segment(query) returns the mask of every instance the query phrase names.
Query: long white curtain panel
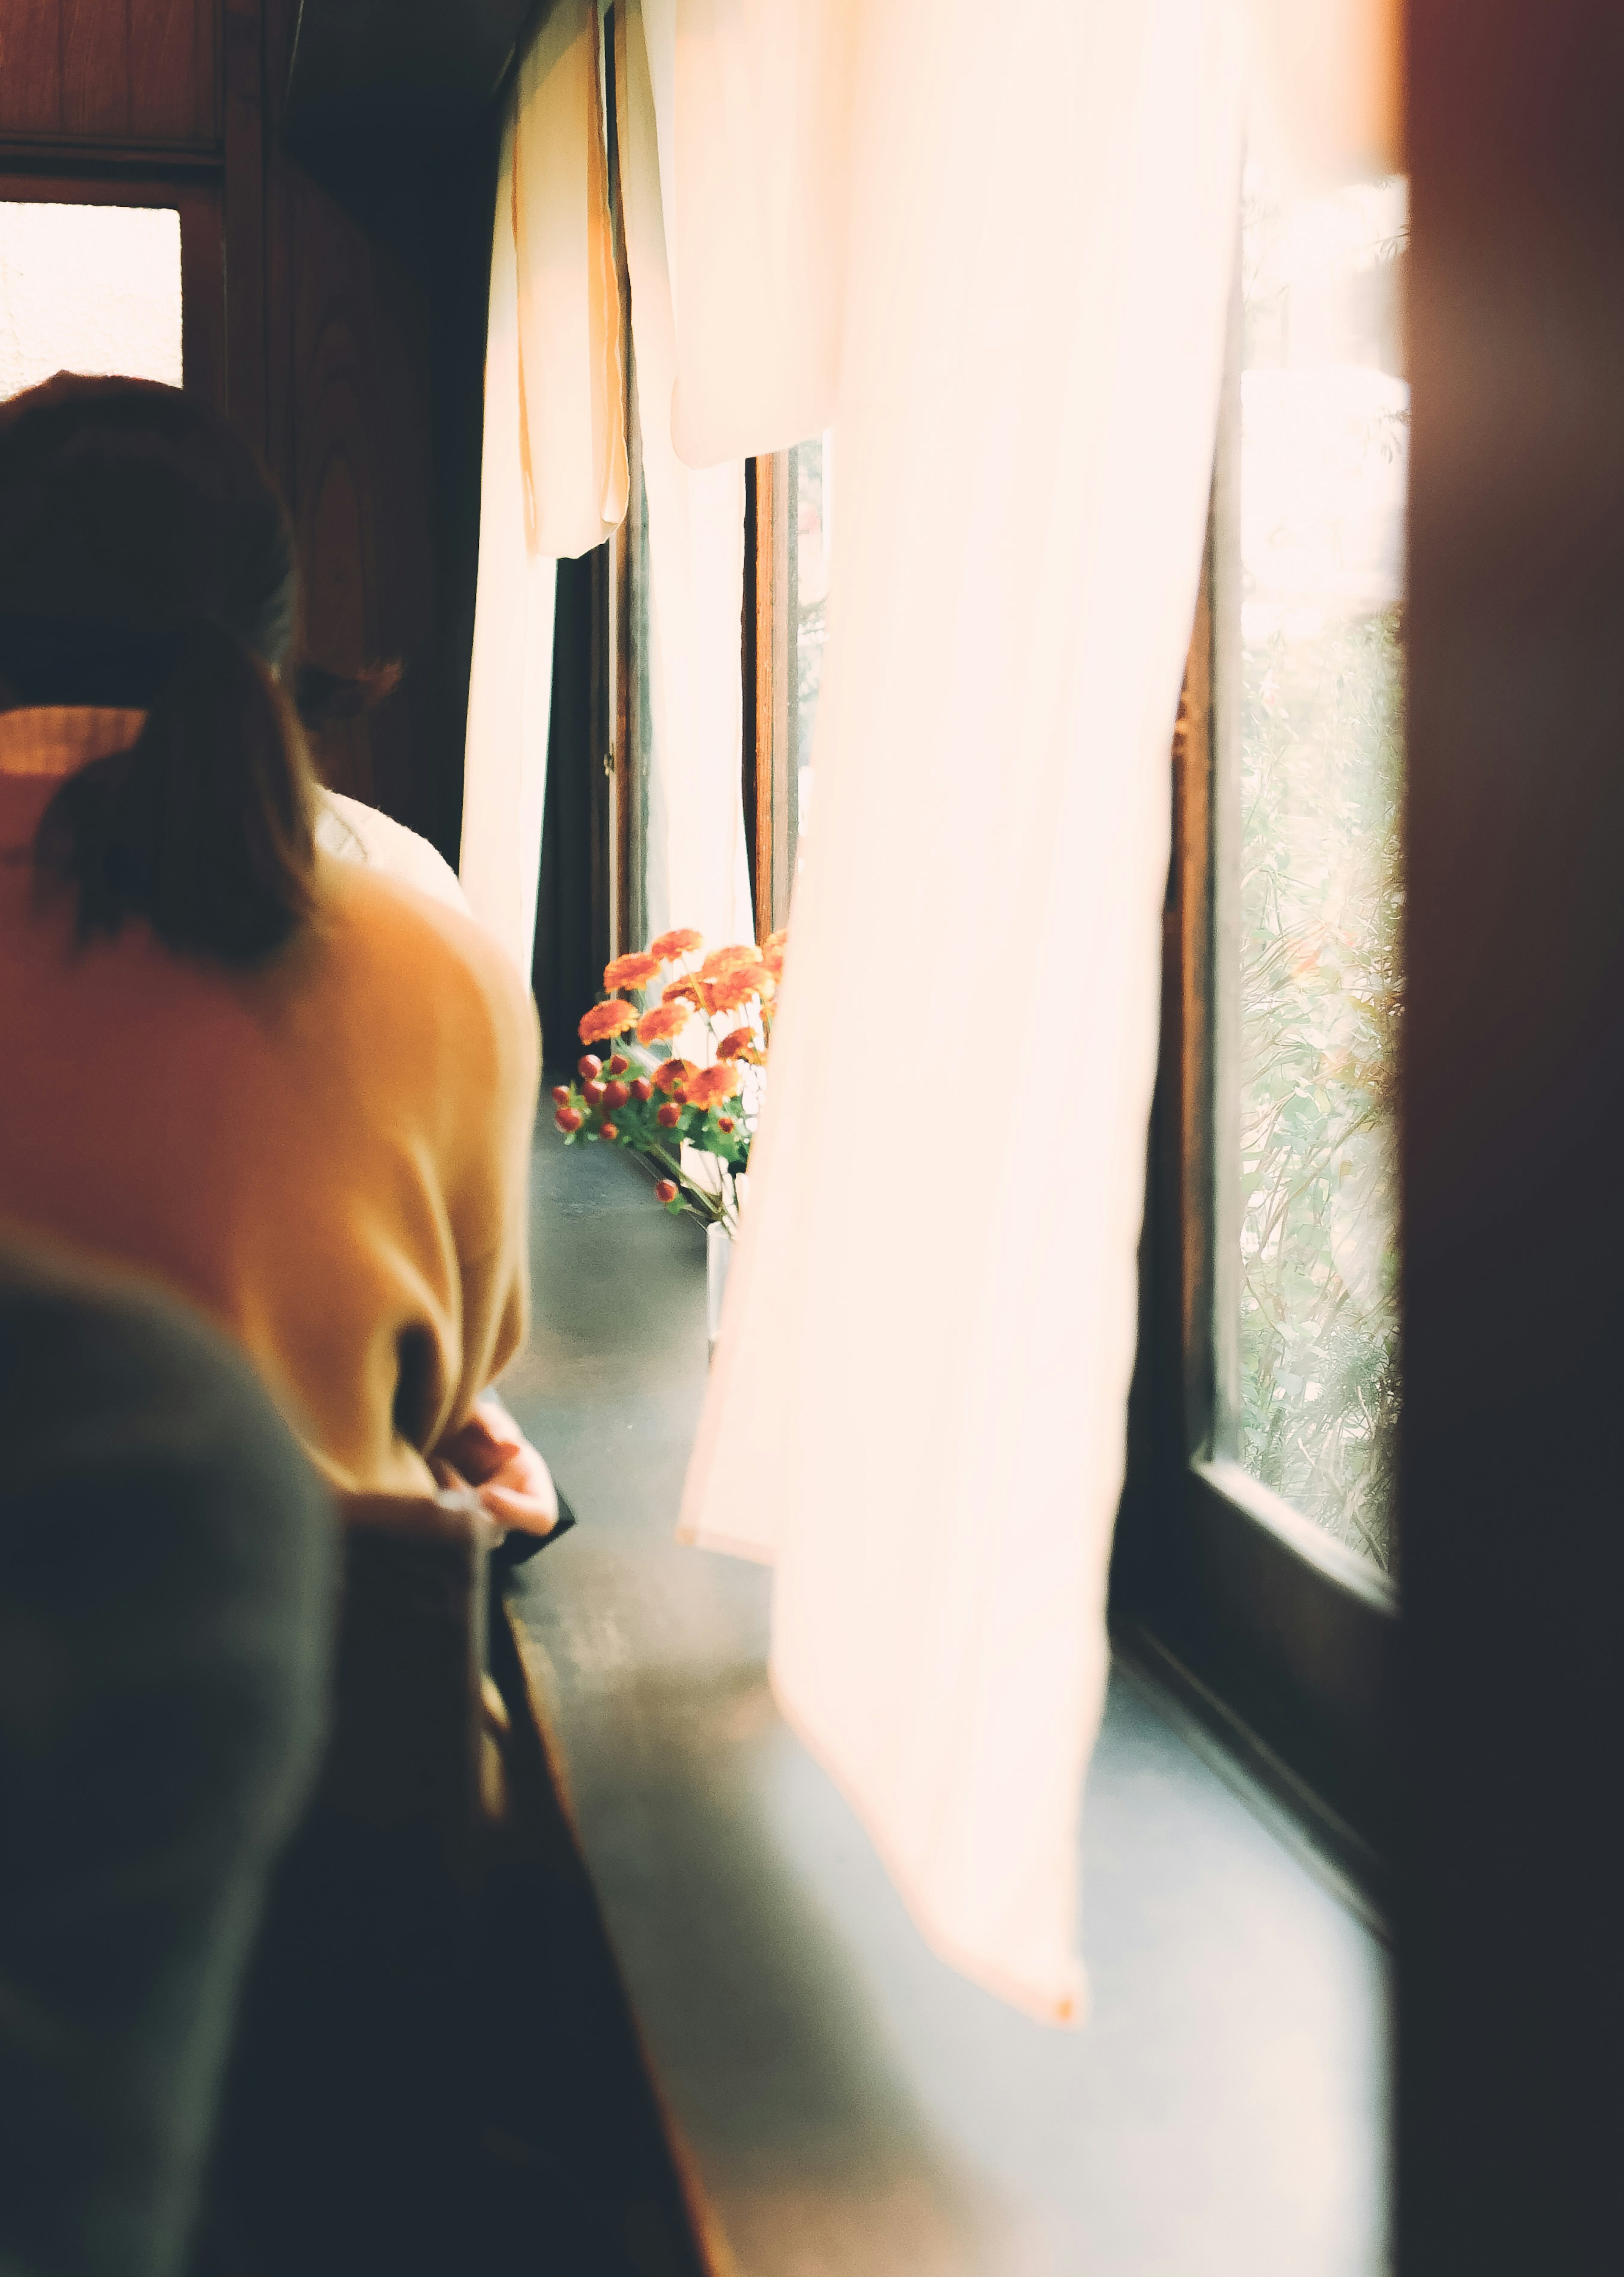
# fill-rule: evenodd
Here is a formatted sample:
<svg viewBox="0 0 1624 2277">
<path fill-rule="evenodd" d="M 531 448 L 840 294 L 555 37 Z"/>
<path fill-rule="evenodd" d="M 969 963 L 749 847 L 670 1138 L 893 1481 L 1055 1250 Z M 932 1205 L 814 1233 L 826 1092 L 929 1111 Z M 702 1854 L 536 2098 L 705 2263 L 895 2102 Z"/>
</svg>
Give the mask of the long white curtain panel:
<svg viewBox="0 0 1624 2277">
<path fill-rule="evenodd" d="M 640 0 L 661 116 L 660 167 L 675 314 L 678 364 L 672 426 L 677 453 L 690 467 L 788 446 L 827 427 L 835 392 L 846 280 L 845 251 L 854 40 L 863 11 L 842 0 Z"/>
<path fill-rule="evenodd" d="M 517 273 L 512 217 L 513 126 L 504 131 L 493 238 L 486 357 L 477 604 L 467 727 L 460 878 L 472 910 L 529 975 L 535 930 L 550 722 L 556 560 L 532 551 L 521 417 Z"/>
<path fill-rule="evenodd" d="M 747 84 L 761 40 L 793 44 L 788 19 L 848 18 L 847 76 L 819 72 L 842 119 L 799 126 L 804 149 L 843 152 L 823 336 L 837 342 L 841 503 L 816 751 L 817 817 L 796 900 L 765 1121 L 751 1161 L 751 1196 L 681 1516 L 683 1539 L 775 1560 L 771 1673 L 782 1709 L 852 1801 L 932 1944 L 979 1981 L 1052 2021 L 1079 2017 L 1079 1810 L 1108 1666 L 1103 1604 L 1133 1355 L 1146 1133 L 1157 1047 L 1161 915 L 1169 851 L 1170 750 L 1202 550 L 1238 210 L 1239 47 L 1224 0 L 1035 0 L 1015 15 L 987 0 L 882 0 L 860 9 L 797 0 L 694 1 L 695 64 L 725 90 Z M 713 362 L 687 362 L 687 274 L 678 258 L 680 385 L 707 451 L 797 439 L 728 409 Z M 705 256 L 717 278 L 759 251 L 753 185 L 708 185 Z M 682 172 L 689 10 L 677 0 L 675 148 Z"/>
<path fill-rule="evenodd" d="M 557 557 L 578 557 L 613 534 L 626 513 L 628 480 L 622 407 L 622 355 L 606 170 L 597 0 L 555 0 L 519 60 L 515 86 L 512 208 L 517 278 L 522 430 L 533 552 Z"/>
<path fill-rule="evenodd" d="M 504 131 L 494 221 L 486 365 L 477 598 L 468 721 L 461 875 L 471 905 L 528 973 L 534 935 L 549 730 L 556 562 L 596 547 L 622 522 L 628 503 L 620 308 L 614 267 L 596 0 L 557 0 L 520 59 Z"/>
</svg>

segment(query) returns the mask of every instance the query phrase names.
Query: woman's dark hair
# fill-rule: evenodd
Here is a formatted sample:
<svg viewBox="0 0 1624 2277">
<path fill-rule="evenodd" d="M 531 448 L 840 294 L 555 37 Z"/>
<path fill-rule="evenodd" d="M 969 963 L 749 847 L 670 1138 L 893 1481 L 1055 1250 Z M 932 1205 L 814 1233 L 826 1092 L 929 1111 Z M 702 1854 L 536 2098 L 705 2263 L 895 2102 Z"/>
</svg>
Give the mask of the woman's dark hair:
<svg viewBox="0 0 1624 2277">
<path fill-rule="evenodd" d="M 267 958 L 296 931 L 313 908 L 315 783 L 299 724 L 278 679 L 292 644 L 296 604 L 295 552 L 286 512 L 260 462 L 222 418 L 179 391 L 153 383 L 61 375 L 0 407 L 0 677 L 17 704 L 105 706 L 146 710 L 146 726 L 133 748 L 91 762 L 66 779 L 45 811 L 34 844 L 35 875 L 76 892 L 79 938 L 117 933 L 128 918 L 141 918 L 170 949 L 247 967 Z"/>
</svg>

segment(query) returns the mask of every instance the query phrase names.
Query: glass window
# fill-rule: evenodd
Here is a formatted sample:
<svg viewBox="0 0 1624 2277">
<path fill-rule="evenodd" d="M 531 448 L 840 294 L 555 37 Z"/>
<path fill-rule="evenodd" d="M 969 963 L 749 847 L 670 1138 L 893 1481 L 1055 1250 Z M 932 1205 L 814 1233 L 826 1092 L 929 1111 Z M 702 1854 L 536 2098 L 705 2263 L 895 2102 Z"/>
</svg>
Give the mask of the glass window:
<svg viewBox="0 0 1624 2277">
<path fill-rule="evenodd" d="M 1254 161 L 1243 194 L 1240 501 L 1239 1258 L 1239 1413 L 1227 1419 L 1231 1450 L 1262 1482 L 1384 1568 L 1392 1565 L 1392 1471 L 1399 1387 L 1394 1083 L 1400 1008 L 1402 600 L 1408 406 L 1399 332 L 1407 190 L 1402 179 L 1375 181 L 1315 196 L 1292 195 Z"/>
<path fill-rule="evenodd" d="M 833 430 L 826 430 L 820 437 L 800 444 L 792 453 L 792 491 L 797 519 L 790 557 L 790 632 L 793 644 L 794 752 L 795 796 L 791 864 L 799 871 L 799 838 L 808 826 L 812 789 L 813 733 L 821 685 L 827 626 L 834 472 Z"/>
<path fill-rule="evenodd" d="M 8 397 L 61 370 L 149 377 L 179 386 L 182 381 L 181 232 L 179 211 L 164 208 L 0 202 L 0 398 Z"/>
</svg>

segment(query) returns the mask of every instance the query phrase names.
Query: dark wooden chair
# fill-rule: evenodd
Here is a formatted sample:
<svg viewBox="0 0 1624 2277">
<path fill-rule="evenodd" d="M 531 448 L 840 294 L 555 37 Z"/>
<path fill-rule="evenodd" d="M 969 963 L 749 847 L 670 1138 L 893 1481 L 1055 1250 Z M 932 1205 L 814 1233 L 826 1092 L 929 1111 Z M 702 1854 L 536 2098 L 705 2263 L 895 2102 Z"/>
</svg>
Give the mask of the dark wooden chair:
<svg viewBox="0 0 1624 2277">
<path fill-rule="evenodd" d="M 719 2270 L 680 2151 L 660 2106 L 566 1809 L 522 1634 L 489 1588 L 488 1527 L 470 1496 L 363 1498 L 345 1508 L 345 1583 L 331 1734 L 321 1781 L 272 1886 L 243 2004 L 193 2277 L 462 2277 L 514 2269 L 577 2277 L 698 2277 Z"/>
</svg>

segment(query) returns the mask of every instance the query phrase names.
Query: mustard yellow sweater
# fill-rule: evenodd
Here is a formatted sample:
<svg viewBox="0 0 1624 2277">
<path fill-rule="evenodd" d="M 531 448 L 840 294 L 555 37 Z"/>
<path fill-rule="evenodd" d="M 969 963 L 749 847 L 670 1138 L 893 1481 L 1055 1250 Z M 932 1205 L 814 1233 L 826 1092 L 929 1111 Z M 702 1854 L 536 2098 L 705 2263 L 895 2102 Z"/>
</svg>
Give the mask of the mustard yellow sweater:
<svg viewBox="0 0 1624 2277">
<path fill-rule="evenodd" d="M 461 913 L 373 869 L 321 856 L 317 919 L 265 970 L 245 977 L 168 954 L 139 925 L 75 953 L 68 910 L 34 910 L 28 847 L 60 775 L 133 737 L 125 715 L 34 712 L 0 714 L 0 1219 L 148 1273 L 194 1300 L 245 1347 L 328 1474 L 341 1487 L 409 1489 L 429 1482 L 424 1454 L 459 1424 L 523 1338 L 527 1298 L 527 1179 L 538 1073 L 537 1023 L 528 994 L 501 949 Z"/>
</svg>

